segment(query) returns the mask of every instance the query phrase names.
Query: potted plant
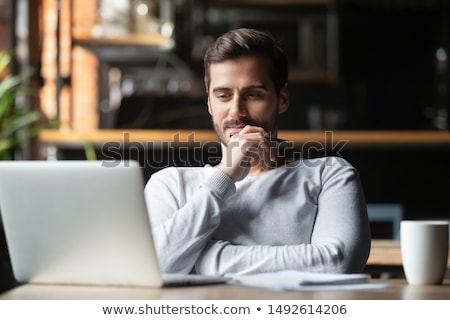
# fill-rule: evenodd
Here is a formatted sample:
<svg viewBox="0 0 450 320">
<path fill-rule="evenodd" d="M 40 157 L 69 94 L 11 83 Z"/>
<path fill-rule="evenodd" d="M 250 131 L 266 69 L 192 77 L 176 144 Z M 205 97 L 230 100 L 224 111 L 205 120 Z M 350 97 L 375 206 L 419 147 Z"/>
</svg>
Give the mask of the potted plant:
<svg viewBox="0 0 450 320">
<path fill-rule="evenodd" d="M 31 71 L 23 72 L 19 74 L 11 74 L 8 68 L 11 63 L 12 56 L 5 52 L 0 51 L 0 160 L 8 160 L 13 158 L 13 151 L 21 148 L 25 142 L 37 135 L 40 129 L 49 126 L 49 121 L 42 112 L 35 110 L 31 110 L 27 103 L 29 95 L 34 94 L 29 87 L 25 85 L 27 78 L 31 75 Z"/>
</svg>

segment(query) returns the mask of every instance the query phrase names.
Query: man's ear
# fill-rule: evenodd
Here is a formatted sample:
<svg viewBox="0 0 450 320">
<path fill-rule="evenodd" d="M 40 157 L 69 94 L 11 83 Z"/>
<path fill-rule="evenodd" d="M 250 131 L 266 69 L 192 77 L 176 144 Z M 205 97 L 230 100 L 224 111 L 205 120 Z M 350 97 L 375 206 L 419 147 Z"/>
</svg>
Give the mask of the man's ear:
<svg viewBox="0 0 450 320">
<path fill-rule="evenodd" d="M 289 106 L 289 97 L 287 85 L 286 85 L 281 89 L 279 97 L 279 113 L 282 113 L 286 112 Z"/>
</svg>

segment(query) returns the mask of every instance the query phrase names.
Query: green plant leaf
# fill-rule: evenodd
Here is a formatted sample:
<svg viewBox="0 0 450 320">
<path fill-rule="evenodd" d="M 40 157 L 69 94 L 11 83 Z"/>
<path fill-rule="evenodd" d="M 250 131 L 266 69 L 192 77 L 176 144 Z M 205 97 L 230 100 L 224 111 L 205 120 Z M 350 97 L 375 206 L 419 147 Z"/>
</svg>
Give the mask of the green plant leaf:
<svg viewBox="0 0 450 320">
<path fill-rule="evenodd" d="M 0 51 L 0 73 L 2 73 L 6 68 L 9 64 L 11 60 L 11 55 L 3 51 Z"/>
<path fill-rule="evenodd" d="M 28 86 L 26 81 L 33 71 L 31 68 L 25 68 L 25 70 L 19 74 L 8 74 L 0 79 L 0 160 L 11 158 L 13 149 L 22 147 L 25 141 L 37 135 L 41 129 L 50 127 L 51 123 L 43 113 L 33 109 L 27 104 L 30 100 L 26 98 L 36 93 Z M 3 75 L 7 70 L 7 68 L 11 61 L 11 55 L 0 50 L 0 73 Z"/>
<path fill-rule="evenodd" d="M 32 123 L 37 121 L 41 118 L 41 114 L 39 112 L 33 111 L 35 112 L 25 113 L 27 114 L 17 115 L 8 120 L 8 126 L 0 133 L 0 137 L 7 137 L 13 134 L 19 130 L 24 128 Z"/>
<path fill-rule="evenodd" d="M 7 117 L 14 102 L 15 97 L 14 92 L 7 92 L 0 96 L 0 123 L 2 123 L 6 118 Z"/>
<path fill-rule="evenodd" d="M 0 142 L 0 152 L 2 152 L 2 151 L 10 149 L 12 146 L 12 142 L 9 140 L 5 139 L 1 139 Z"/>
<path fill-rule="evenodd" d="M 20 85 L 23 81 L 24 77 L 21 75 L 16 75 L 14 76 L 8 75 L 1 81 L 0 86 L 0 96 L 2 96 L 6 92 L 15 88 Z"/>
</svg>

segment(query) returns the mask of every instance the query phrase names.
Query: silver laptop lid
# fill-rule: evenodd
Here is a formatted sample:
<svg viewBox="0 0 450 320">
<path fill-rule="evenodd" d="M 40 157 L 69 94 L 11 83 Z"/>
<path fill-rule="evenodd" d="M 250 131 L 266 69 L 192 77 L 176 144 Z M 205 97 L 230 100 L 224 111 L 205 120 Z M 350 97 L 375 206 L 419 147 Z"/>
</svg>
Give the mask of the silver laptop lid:
<svg viewBox="0 0 450 320">
<path fill-rule="evenodd" d="M 18 282 L 70 284 L 144 286 L 161 286 L 162 282 L 155 252 L 143 193 L 144 183 L 142 171 L 137 162 L 131 161 L 118 162 L 94 161 L 2 161 L 0 165 L 0 210 L 14 274 Z"/>
</svg>

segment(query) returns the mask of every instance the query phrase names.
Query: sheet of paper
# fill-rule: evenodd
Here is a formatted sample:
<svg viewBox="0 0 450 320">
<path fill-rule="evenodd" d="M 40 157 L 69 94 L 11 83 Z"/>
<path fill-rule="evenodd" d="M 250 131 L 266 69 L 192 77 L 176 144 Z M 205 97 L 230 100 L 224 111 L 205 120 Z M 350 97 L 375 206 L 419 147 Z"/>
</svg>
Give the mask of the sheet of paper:
<svg viewBox="0 0 450 320">
<path fill-rule="evenodd" d="M 231 278 L 230 283 L 240 285 L 267 288 L 277 290 L 328 290 L 361 289 L 372 289 L 385 287 L 387 285 L 369 283 L 370 275 L 366 274 L 340 274 L 318 273 L 303 272 L 290 270 L 270 273 L 264 273 L 249 275 L 226 275 Z"/>
</svg>

